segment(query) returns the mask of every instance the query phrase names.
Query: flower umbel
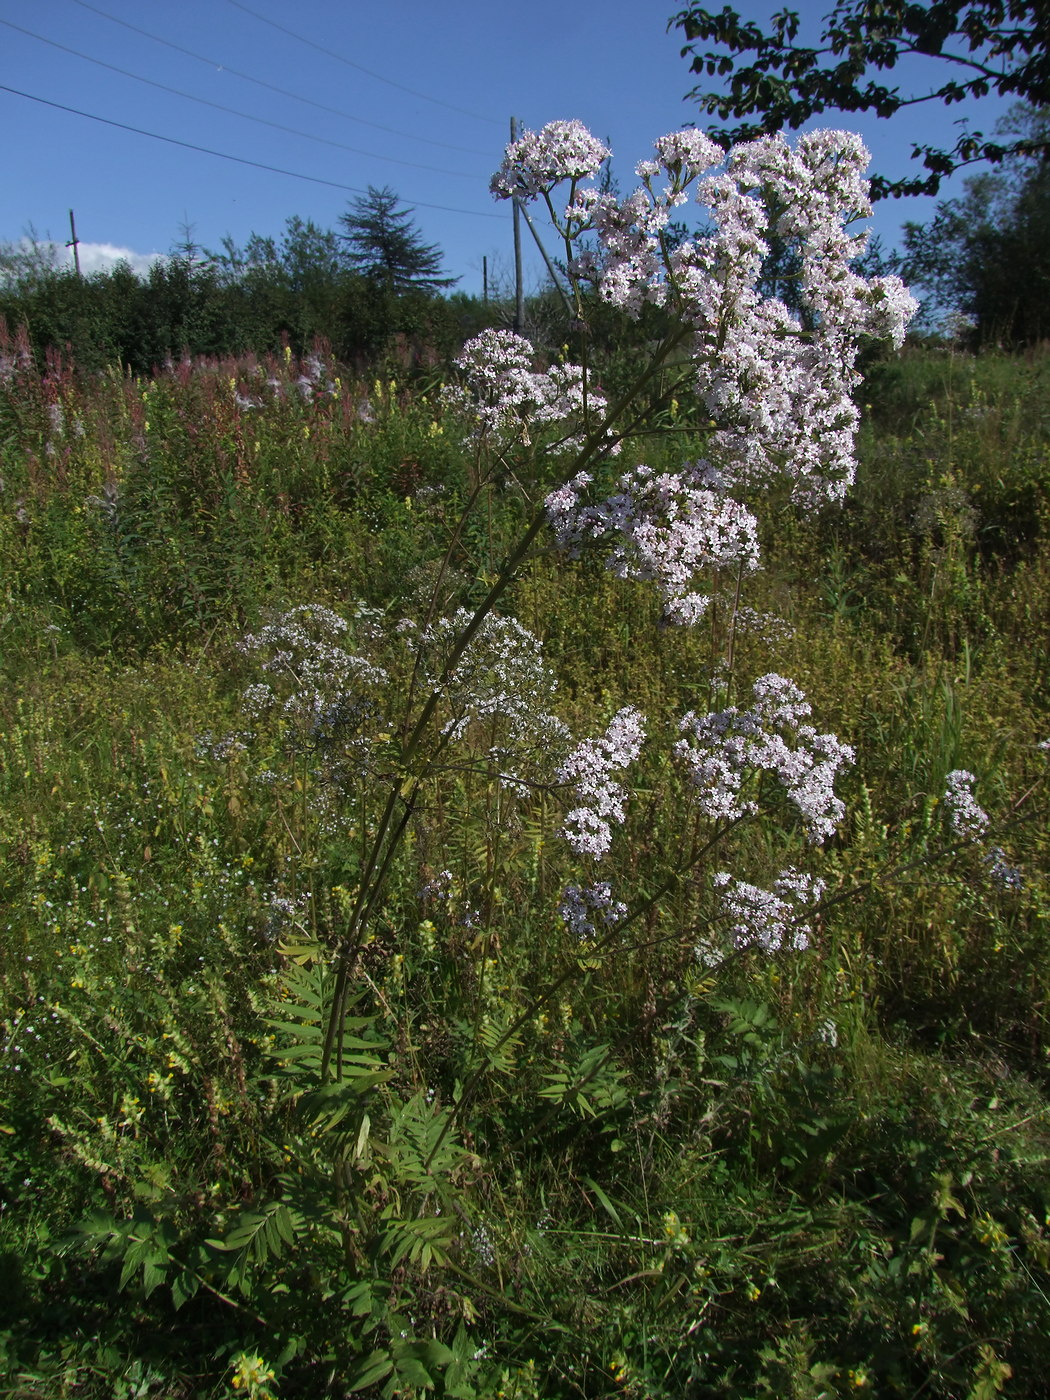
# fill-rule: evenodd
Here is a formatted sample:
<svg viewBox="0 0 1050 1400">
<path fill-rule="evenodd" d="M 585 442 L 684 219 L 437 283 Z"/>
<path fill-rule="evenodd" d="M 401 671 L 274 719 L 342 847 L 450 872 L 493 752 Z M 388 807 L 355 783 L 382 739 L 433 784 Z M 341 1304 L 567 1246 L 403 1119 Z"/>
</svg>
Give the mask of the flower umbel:
<svg viewBox="0 0 1050 1400">
<path fill-rule="evenodd" d="M 608 851 L 612 838 L 612 823 L 623 824 L 627 792 L 612 777 L 638 758 L 645 735 L 645 723 L 643 714 L 633 707 L 626 707 L 615 715 L 602 738 L 585 740 L 573 750 L 559 768 L 557 778 L 560 783 L 573 784 L 580 805 L 568 812 L 563 823 L 562 834 L 576 853 L 600 857 Z"/>
<path fill-rule="evenodd" d="M 680 722 L 680 730 L 690 736 L 675 744 L 675 753 L 685 765 L 702 812 L 715 820 L 732 821 L 759 810 L 756 799 L 744 795 L 747 779 L 769 773 L 778 781 L 801 816 L 810 841 L 821 843 L 833 834 L 845 810 L 833 789 L 839 767 L 854 760 L 853 750 L 831 734 L 820 734 L 810 725 L 802 722 L 811 708 L 794 682 L 772 673 L 758 679 L 753 686 L 754 704 L 744 711 L 735 706 L 701 716 L 689 711 Z"/>
</svg>

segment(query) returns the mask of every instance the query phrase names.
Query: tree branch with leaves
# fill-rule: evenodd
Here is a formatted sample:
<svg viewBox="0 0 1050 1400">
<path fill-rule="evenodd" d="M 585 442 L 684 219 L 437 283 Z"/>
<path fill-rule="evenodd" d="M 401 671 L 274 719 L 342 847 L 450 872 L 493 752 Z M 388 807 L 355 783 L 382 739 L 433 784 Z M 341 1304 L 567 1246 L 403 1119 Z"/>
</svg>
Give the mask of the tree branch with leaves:
<svg viewBox="0 0 1050 1400">
<path fill-rule="evenodd" d="M 1046 0 L 942 0 L 928 5 L 902 0 L 843 0 L 825 17 L 818 47 L 799 43 L 800 13 L 785 9 L 773 15 L 766 30 L 727 6 L 717 13 L 692 4 L 669 21 L 690 41 L 681 49 L 695 73 L 724 80 L 718 89 L 699 84 L 688 95 L 706 113 L 722 121 L 760 118 L 710 133 L 724 145 L 803 124 L 826 111 L 869 112 L 888 118 L 905 109 L 933 101 L 951 105 L 992 94 L 1017 97 L 1036 106 L 1050 104 L 1050 3 Z M 1050 145 L 1044 137 L 1007 140 L 965 128 L 952 147 L 916 142 L 912 152 L 927 174 L 893 180 L 875 174 L 871 180 L 871 198 L 937 193 L 942 179 L 962 167 L 1022 155 L 1050 156 Z M 874 74 L 890 73 L 903 60 L 915 54 L 942 61 L 946 77 L 926 90 L 905 92 Z"/>
</svg>

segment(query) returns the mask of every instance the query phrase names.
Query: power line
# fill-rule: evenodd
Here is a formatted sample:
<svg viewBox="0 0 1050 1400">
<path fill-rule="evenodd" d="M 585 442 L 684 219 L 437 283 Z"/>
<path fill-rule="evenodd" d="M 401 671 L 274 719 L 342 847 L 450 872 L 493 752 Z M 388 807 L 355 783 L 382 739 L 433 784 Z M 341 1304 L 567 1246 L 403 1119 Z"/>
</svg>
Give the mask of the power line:
<svg viewBox="0 0 1050 1400">
<path fill-rule="evenodd" d="M 255 168 L 361 195 L 367 194 L 366 190 L 339 182 L 303 174 L 223 152 L 159 134 L 90 113 L 0 84 L 0 91 L 5 91 L 41 104 L 123 130 L 148 137 L 196 152 L 206 154 Z M 478 217 L 501 218 L 499 214 L 436 204 L 424 201 L 412 201 L 413 206 Z"/>
<path fill-rule="evenodd" d="M 497 120 L 430 96 L 390 79 L 347 58 L 281 25 L 252 9 L 238 0 L 228 0 L 229 4 L 251 15 L 259 21 L 268 25 L 329 57 L 393 87 L 416 97 L 478 120 L 495 125 L 502 125 Z"/>
<path fill-rule="evenodd" d="M 1 18 L 0 24 L 43 43 L 113 72 L 179 97 L 302 138 L 371 158 L 454 177 L 477 180 L 477 174 L 449 170 L 383 155 L 295 129 L 243 112 L 164 84 L 91 56 Z"/>
<path fill-rule="evenodd" d="M 75 4 L 111 22 L 204 64 L 210 68 L 230 75 L 329 114 L 418 142 L 464 153 L 489 157 L 490 153 L 435 140 L 413 133 L 406 132 L 336 109 L 204 56 L 109 13 L 84 0 L 72 0 Z"/>
</svg>

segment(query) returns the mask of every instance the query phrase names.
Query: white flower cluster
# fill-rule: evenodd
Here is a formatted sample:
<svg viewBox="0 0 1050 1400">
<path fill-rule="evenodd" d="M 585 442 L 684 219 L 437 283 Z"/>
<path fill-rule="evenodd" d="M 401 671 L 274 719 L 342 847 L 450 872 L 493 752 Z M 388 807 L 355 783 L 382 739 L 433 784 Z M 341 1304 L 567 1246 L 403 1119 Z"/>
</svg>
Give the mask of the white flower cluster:
<svg viewBox="0 0 1050 1400">
<path fill-rule="evenodd" d="M 871 214 L 863 173 L 869 156 L 859 139 L 845 132 L 819 131 L 801 137 L 794 152 L 779 135 L 734 147 L 726 159 L 725 173 L 700 181 L 696 198 L 710 209 L 716 229 L 712 236 L 676 250 L 672 267 L 697 326 L 696 354 L 700 393 L 719 426 L 712 444 L 728 481 L 764 481 L 786 474 L 793 480 L 796 500 L 809 506 L 841 498 L 854 476 L 853 442 L 858 416 L 850 394 L 860 380 L 853 367 L 859 337 L 866 334 L 900 344 L 916 305 L 898 278 L 863 279 L 849 265 L 863 250 L 866 239 L 849 235 L 846 223 Z M 773 236 L 797 253 L 800 315 L 758 289 Z"/>
<path fill-rule="evenodd" d="M 981 862 L 986 869 L 991 883 L 1002 890 L 1019 892 L 1024 886 L 1024 872 L 1011 863 L 1002 847 L 996 844 L 989 845 L 981 851 L 982 838 L 986 836 L 991 823 L 988 813 L 978 805 L 972 791 L 976 778 L 968 770 L 955 770 L 947 775 L 945 790 L 942 800 L 954 836 L 978 848 Z"/>
<path fill-rule="evenodd" d="M 622 824 L 625 816 L 626 792 L 612 777 L 637 759 L 645 736 L 645 717 L 635 707 L 626 707 L 615 714 L 602 738 L 584 740 L 574 748 L 556 772 L 558 783 L 573 784 L 579 805 L 568 812 L 563 822 L 562 833 L 576 854 L 601 857 L 608 851 L 612 838 L 611 823 Z"/>
<path fill-rule="evenodd" d="M 578 157 L 587 135 L 578 124 L 557 123 L 514 147 L 492 185 L 497 197 L 547 195 L 557 182 L 559 153 L 566 152 L 561 178 L 573 181 L 563 232 L 579 246 L 570 270 L 576 278 L 592 280 L 604 299 L 636 316 L 646 303 L 673 304 L 695 331 L 692 349 L 700 396 L 717 424 L 710 448 L 726 487 L 787 476 L 801 505 L 840 499 L 854 476 L 853 442 L 858 416 L 850 395 L 858 380 L 854 367 L 858 338 L 865 334 L 900 344 L 916 304 L 897 277 L 865 279 L 851 269 L 866 241 L 847 232 L 848 223 L 871 212 L 864 172 L 869 155 L 857 136 L 835 130 L 804 134 L 793 150 L 779 134 L 736 146 L 727 155 L 701 132 L 675 132 L 656 141 L 655 157 L 637 167 L 643 184 L 624 200 L 591 187 L 576 188 L 588 162 Z M 797 312 L 761 289 L 774 241 L 797 256 Z M 670 250 L 663 233 L 672 214 L 692 196 L 706 209 L 712 228 Z M 594 247 L 582 244 L 585 234 L 597 240 Z"/>
<path fill-rule="evenodd" d="M 738 566 L 749 572 L 758 567 L 759 551 L 756 519 L 744 506 L 710 486 L 717 478 L 705 461 L 676 472 L 657 474 L 643 464 L 620 477 L 618 492 L 596 506 L 580 505 L 580 495 L 591 479 L 583 472 L 546 498 L 547 516 L 559 545 L 577 555 L 584 540 L 611 536 L 614 541 L 608 567 L 620 577 L 655 582 L 664 596 L 666 620 L 686 624 L 696 623 L 708 606 L 710 596 L 694 591 L 691 586 L 699 569 Z"/>
<path fill-rule="evenodd" d="M 811 924 L 803 921 L 802 916 L 807 907 L 820 901 L 826 887 L 823 880 L 790 867 L 780 873 L 770 891 L 733 878 L 728 872 L 720 872 L 714 878 L 714 885 L 721 890 L 723 908 L 731 923 L 730 933 L 736 947 L 757 946 L 771 953 L 783 949 L 801 951 L 808 948 Z"/>
<path fill-rule="evenodd" d="M 680 730 L 690 736 L 675 743 L 675 753 L 686 767 L 702 813 L 716 820 L 730 821 L 758 811 L 757 801 L 744 796 L 745 783 L 753 774 L 770 773 L 782 784 L 790 801 L 798 808 L 810 841 L 821 843 L 833 834 L 845 810 L 833 787 L 840 766 L 853 761 L 853 750 L 831 734 L 820 734 L 804 720 L 811 708 L 794 682 L 770 673 L 753 684 L 754 705 L 744 711 L 735 706 L 701 716 L 689 711 L 680 722 Z"/>
<path fill-rule="evenodd" d="M 590 414 L 600 418 L 608 404 L 602 394 L 592 391 L 585 398 L 583 369 L 575 364 L 555 364 L 545 372 L 533 372 L 533 348 L 528 340 L 508 330 L 487 330 L 466 343 L 454 363 L 464 376 L 466 387 L 448 386 L 442 391 L 443 402 L 472 419 L 474 438 L 501 441 L 517 437 L 529 442 L 530 429 L 577 421 Z M 577 447 L 581 439 L 571 435 L 561 445 L 566 448 Z"/>
<path fill-rule="evenodd" d="M 559 914 L 571 933 L 582 939 L 593 937 L 596 931 L 596 916 L 609 927 L 614 927 L 622 921 L 627 912 L 626 904 L 613 898 L 611 884 L 606 881 L 599 881 L 588 887 L 568 885 L 563 892 Z"/>
<path fill-rule="evenodd" d="M 526 775 L 532 774 L 537 781 L 548 777 L 549 763 L 544 757 L 565 747 L 570 735 L 565 725 L 549 711 L 558 685 L 544 661 L 541 642 L 516 619 L 492 614 L 487 617 L 450 672 L 445 675 L 452 648 L 472 615 L 467 609 L 462 609 L 422 629 L 407 619 L 399 626 L 402 635 L 422 662 L 424 675 L 432 688 L 440 687 L 446 715 L 440 731 L 450 743 L 462 740 L 472 728 L 483 726 L 487 760 L 496 767 L 501 782 L 511 790 L 524 791 Z"/>
<path fill-rule="evenodd" d="M 274 680 L 249 685 L 242 698 L 247 713 L 257 716 L 278 709 L 312 740 L 322 741 L 336 734 L 366 749 L 369 740 L 357 733 L 366 721 L 376 720 L 376 692 L 387 680 L 386 671 L 342 646 L 349 629 L 346 620 L 325 606 L 305 603 L 288 611 L 239 643 L 244 654 L 263 657 L 261 669 Z"/>
<path fill-rule="evenodd" d="M 490 188 L 497 198 L 533 198 L 550 190 L 564 179 L 578 179 L 594 176 L 611 152 L 577 120 L 549 122 L 538 134 L 527 129 L 507 147 L 500 169 L 492 178 Z"/>
<path fill-rule="evenodd" d="M 976 780 L 973 774 L 966 770 L 954 770 L 947 775 L 943 801 L 948 813 L 952 830 L 957 837 L 970 841 L 977 841 L 988 830 L 989 816 L 977 803 L 972 792 L 972 786 Z"/>
</svg>

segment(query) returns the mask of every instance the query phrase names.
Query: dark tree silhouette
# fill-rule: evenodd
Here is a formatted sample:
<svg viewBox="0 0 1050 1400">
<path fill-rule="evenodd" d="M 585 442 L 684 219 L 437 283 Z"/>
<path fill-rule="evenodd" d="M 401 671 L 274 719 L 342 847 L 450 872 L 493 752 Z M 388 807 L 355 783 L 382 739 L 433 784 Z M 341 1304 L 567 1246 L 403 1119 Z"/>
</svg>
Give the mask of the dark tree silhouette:
<svg viewBox="0 0 1050 1400">
<path fill-rule="evenodd" d="M 353 268 L 398 293 L 411 288 L 431 290 L 452 286 L 459 279 L 443 276 L 441 268 L 442 254 L 437 245 L 427 245 L 411 220 L 412 209 L 399 209 L 399 197 L 388 187 L 378 189 L 370 185 L 366 196 L 356 199 L 340 219 Z"/>
<path fill-rule="evenodd" d="M 927 320 L 957 310 L 972 319 L 975 339 L 980 343 L 999 342 L 1012 346 L 1036 344 L 1050 336 L 1050 161 L 1017 155 L 1007 159 L 994 171 L 987 171 L 966 180 L 963 196 L 939 203 L 929 224 L 906 223 L 904 230 L 904 254 L 899 267 L 906 281 L 924 291 L 923 310 Z M 1046 140 L 1050 133 L 1050 109 L 1015 108 L 1002 124 L 1005 134 L 1013 133 Z"/>
</svg>

